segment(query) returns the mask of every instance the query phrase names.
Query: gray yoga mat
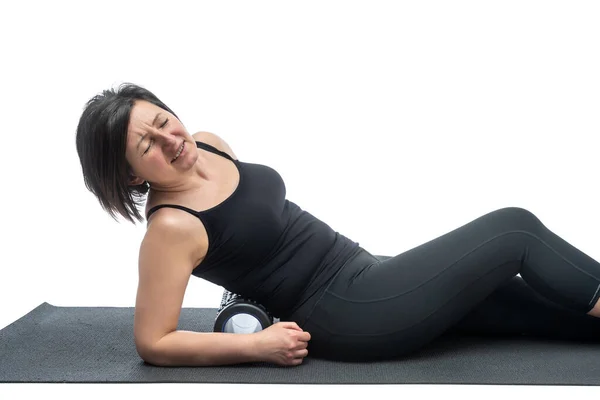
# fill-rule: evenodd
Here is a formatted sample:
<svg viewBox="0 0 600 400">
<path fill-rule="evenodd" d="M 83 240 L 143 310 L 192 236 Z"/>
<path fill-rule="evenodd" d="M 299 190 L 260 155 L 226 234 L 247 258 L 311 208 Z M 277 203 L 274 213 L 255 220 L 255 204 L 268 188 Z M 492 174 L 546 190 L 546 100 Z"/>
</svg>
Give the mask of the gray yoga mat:
<svg viewBox="0 0 600 400">
<path fill-rule="evenodd" d="M 213 367 L 156 367 L 144 363 L 136 353 L 133 340 L 133 308 L 97 307 L 58 307 L 45 303 L 0 331 L 0 382 L 154 383 L 191 383 L 330 384 L 498 384 L 557 385 L 600 385 L 600 344 L 523 338 L 491 338 L 448 335 L 440 338 L 415 354 L 401 359 L 368 363 L 329 361 L 307 357 L 299 367 L 282 367 L 271 364 L 260 363 Z M 183 308 L 178 329 L 211 332 L 217 309 L 205 308 Z"/>
</svg>

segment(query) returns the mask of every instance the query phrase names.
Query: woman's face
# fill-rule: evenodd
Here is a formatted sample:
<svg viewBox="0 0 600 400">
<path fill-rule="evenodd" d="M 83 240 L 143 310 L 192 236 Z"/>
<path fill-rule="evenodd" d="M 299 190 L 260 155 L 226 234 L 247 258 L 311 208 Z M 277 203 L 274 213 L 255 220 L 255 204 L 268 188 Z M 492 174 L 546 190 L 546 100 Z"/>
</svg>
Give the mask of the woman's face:
<svg viewBox="0 0 600 400">
<path fill-rule="evenodd" d="M 137 185 L 147 181 L 154 187 L 167 187 L 175 185 L 182 179 L 182 172 L 193 168 L 198 156 L 194 139 L 176 117 L 167 111 L 147 101 L 136 100 L 131 111 L 127 134 L 126 157 L 133 170 L 135 177 L 131 182 L 132 185 Z M 183 143 L 183 151 L 178 154 Z"/>
</svg>

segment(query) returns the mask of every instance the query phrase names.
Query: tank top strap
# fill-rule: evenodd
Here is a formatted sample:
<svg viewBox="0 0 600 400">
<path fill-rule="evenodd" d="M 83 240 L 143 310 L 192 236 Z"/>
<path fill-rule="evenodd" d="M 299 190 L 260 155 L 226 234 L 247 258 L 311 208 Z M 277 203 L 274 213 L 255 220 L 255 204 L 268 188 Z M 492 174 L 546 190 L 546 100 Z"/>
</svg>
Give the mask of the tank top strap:
<svg viewBox="0 0 600 400">
<path fill-rule="evenodd" d="M 189 212 L 191 214 L 195 216 L 197 216 L 197 212 L 194 210 L 184 206 L 172 204 L 162 204 L 151 208 L 148 212 L 146 218 L 147 221 L 151 215 L 152 214 L 156 211 L 161 208 L 166 207 L 174 208 Z"/>
<path fill-rule="evenodd" d="M 201 148 L 205 150 L 222 156 L 234 162 L 237 161 L 228 154 L 217 149 L 213 146 L 203 142 L 195 141 L 197 148 Z M 197 212 L 187 207 L 173 204 L 162 204 L 151 208 L 147 213 L 146 220 L 151 216 L 154 212 L 163 207 L 169 207 L 179 209 L 190 213 L 197 216 Z"/>
<path fill-rule="evenodd" d="M 197 148 L 201 148 L 205 150 L 222 156 L 234 162 L 236 161 L 228 154 L 215 148 L 213 146 L 203 142 L 197 141 L 196 140 L 196 144 Z"/>
</svg>

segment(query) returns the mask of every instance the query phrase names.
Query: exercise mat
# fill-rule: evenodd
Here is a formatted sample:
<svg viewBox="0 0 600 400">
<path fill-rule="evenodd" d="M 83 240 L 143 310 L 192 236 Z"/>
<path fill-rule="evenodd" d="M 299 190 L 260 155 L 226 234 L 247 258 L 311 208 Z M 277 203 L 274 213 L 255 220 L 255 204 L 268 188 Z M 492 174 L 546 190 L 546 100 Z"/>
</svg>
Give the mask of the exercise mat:
<svg viewBox="0 0 600 400">
<path fill-rule="evenodd" d="M 0 382 L 21 382 L 128 383 L 201 383 L 314 384 L 449 384 L 598 385 L 600 381 L 600 345 L 596 343 L 585 343 L 517 337 L 500 338 L 445 335 L 408 357 L 388 361 L 368 362 L 337 362 L 307 357 L 300 366 L 284 367 L 266 363 L 254 363 L 207 367 L 157 367 L 144 363 L 136 353 L 133 338 L 133 308 L 105 307 L 58 307 L 44 303 L 0 331 Z M 181 314 L 178 329 L 206 332 L 212 331 L 217 308 L 183 308 Z"/>
</svg>

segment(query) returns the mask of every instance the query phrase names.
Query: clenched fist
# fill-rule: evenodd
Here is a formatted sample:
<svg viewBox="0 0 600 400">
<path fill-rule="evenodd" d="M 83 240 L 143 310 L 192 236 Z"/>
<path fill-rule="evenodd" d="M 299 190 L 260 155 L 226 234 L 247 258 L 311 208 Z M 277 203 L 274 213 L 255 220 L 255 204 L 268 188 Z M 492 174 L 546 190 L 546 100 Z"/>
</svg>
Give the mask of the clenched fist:
<svg viewBox="0 0 600 400">
<path fill-rule="evenodd" d="M 272 363 L 283 366 L 295 366 L 301 364 L 304 358 L 308 353 L 307 346 L 311 337 L 309 333 L 304 331 L 294 322 L 278 322 L 261 331 L 254 333 L 256 340 L 255 345 L 260 361 Z"/>
</svg>

